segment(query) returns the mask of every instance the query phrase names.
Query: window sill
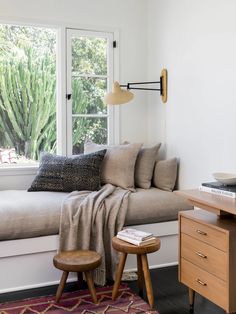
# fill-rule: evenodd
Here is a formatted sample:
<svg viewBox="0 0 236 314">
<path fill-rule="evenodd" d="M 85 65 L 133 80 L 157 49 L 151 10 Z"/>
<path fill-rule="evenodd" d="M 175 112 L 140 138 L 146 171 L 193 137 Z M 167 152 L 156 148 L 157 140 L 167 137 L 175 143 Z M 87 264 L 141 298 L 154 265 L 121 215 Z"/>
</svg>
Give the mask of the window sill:
<svg viewBox="0 0 236 314">
<path fill-rule="evenodd" d="M 35 175 L 38 169 L 38 164 L 30 165 L 21 165 L 17 164 L 19 165 L 1 165 L 0 168 L 0 176 L 4 176 L 29 175 Z"/>
</svg>

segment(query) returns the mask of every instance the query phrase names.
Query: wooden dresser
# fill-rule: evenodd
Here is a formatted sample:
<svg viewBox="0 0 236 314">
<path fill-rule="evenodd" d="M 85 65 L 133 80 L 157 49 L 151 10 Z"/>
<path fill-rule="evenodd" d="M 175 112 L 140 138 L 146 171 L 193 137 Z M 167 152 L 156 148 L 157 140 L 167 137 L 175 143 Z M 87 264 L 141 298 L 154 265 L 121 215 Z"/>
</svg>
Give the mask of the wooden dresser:
<svg viewBox="0 0 236 314">
<path fill-rule="evenodd" d="M 179 281 L 183 283 L 189 287 L 189 298 L 190 306 L 193 307 L 195 291 L 224 309 L 228 313 L 236 312 L 236 218 L 232 215 L 234 211 L 236 215 L 236 200 L 196 190 L 189 191 L 178 191 L 178 194 L 186 197 L 191 203 L 199 208 L 204 208 L 179 213 Z M 230 212 L 231 216 L 226 214 Z"/>
</svg>

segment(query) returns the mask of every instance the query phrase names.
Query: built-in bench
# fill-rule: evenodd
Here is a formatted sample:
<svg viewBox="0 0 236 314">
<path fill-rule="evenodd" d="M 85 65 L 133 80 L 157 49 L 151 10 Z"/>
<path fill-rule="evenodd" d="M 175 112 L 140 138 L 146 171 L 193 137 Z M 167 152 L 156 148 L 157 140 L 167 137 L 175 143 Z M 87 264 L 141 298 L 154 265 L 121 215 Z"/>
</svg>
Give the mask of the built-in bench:
<svg viewBox="0 0 236 314">
<path fill-rule="evenodd" d="M 8 190 L 4 191 L 0 191 L 0 261 L 1 265 L 0 270 L 0 293 L 48 285 L 57 284 L 60 278 L 60 272 L 52 266 L 52 259 L 58 248 L 58 238 L 61 206 L 64 199 L 69 193 L 51 192 L 28 192 L 24 190 Z M 178 229 L 177 218 L 179 210 L 187 210 L 192 208 L 185 201 L 174 193 L 161 190 L 156 188 L 144 189 L 137 188 L 135 193 L 131 193 L 128 208 L 125 225 L 153 233 L 161 238 L 161 249 L 155 254 L 151 254 L 149 258 L 149 263 L 151 268 L 166 266 L 177 264 L 178 246 L 177 239 Z M 126 264 L 126 270 L 134 270 L 136 267 L 136 260 L 129 258 Z M 69 280 L 77 279 L 72 275 Z"/>
</svg>

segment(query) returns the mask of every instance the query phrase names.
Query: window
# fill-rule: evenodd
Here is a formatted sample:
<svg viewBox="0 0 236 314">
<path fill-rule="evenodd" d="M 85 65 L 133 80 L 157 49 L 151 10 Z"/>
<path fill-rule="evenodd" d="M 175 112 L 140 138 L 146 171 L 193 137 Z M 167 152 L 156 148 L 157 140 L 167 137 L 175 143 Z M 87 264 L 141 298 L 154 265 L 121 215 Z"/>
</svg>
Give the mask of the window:
<svg viewBox="0 0 236 314">
<path fill-rule="evenodd" d="M 61 95 L 61 100 L 56 105 L 57 83 L 57 44 L 58 29 L 39 27 L 1 24 L 0 29 L 0 166 L 8 165 L 32 165 L 39 160 L 41 152 L 57 153 L 57 145 L 65 151 L 68 155 L 82 153 L 84 144 L 87 139 L 104 144 L 114 141 L 114 109 L 103 104 L 103 97 L 113 82 L 113 34 L 100 32 L 71 29 L 66 30 L 66 43 L 61 44 L 60 49 L 67 49 L 66 53 L 59 53 L 66 56 L 67 60 L 60 60 L 67 65 L 65 74 L 61 72 L 66 84 L 67 99 L 65 104 L 65 95 Z M 66 113 L 64 117 L 60 112 L 66 103 Z M 65 123 L 58 122 L 64 119 Z M 62 130 L 62 124 L 66 127 Z M 66 130 L 66 136 L 62 135 Z"/>
<path fill-rule="evenodd" d="M 56 31 L 51 29 L 35 27 L 8 25 L 0 25 L 0 165 L 19 164 L 31 164 L 38 160 L 41 151 L 56 152 L 56 55 L 55 51 L 56 43 Z"/>
<path fill-rule="evenodd" d="M 112 108 L 107 107 L 102 100 L 110 85 L 113 79 L 113 54 L 112 47 L 113 37 L 111 33 L 103 33 L 87 31 L 73 30 L 71 29 L 67 31 L 67 86 L 69 93 L 73 95 L 68 101 L 68 147 L 67 145 L 68 154 L 77 154 L 83 152 L 83 148 L 84 142 L 88 139 L 100 144 L 105 144 L 110 141 L 111 131 L 109 135 L 109 127 L 112 128 L 112 123 L 113 115 Z"/>
</svg>

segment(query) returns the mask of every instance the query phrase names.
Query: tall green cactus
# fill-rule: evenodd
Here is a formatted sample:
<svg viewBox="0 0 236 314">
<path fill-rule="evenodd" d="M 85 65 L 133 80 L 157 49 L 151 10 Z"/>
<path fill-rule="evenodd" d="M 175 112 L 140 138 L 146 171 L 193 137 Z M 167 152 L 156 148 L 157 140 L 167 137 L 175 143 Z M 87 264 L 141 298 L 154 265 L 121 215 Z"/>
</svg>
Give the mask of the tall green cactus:
<svg viewBox="0 0 236 314">
<path fill-rule="evenodd" d="M 6 143 L 12 147 L 16 147 L 18 153 L 32 159 L 37 159 L 41 149 L 50 151 L 55 148 L 56 136 L 56 107 L 55 86 L 56 82 L 55 73 L 55 62 L 50 54 L 46 54 L 41 57 L 35 55 L 33 47 L 28 47 L 23 50 L 24 54 L 20 55 L 12 53 L 0 62 L 0 127 L 1 131 L 4 135 L 0 141 L 0 145 Z"/>
</svg>

